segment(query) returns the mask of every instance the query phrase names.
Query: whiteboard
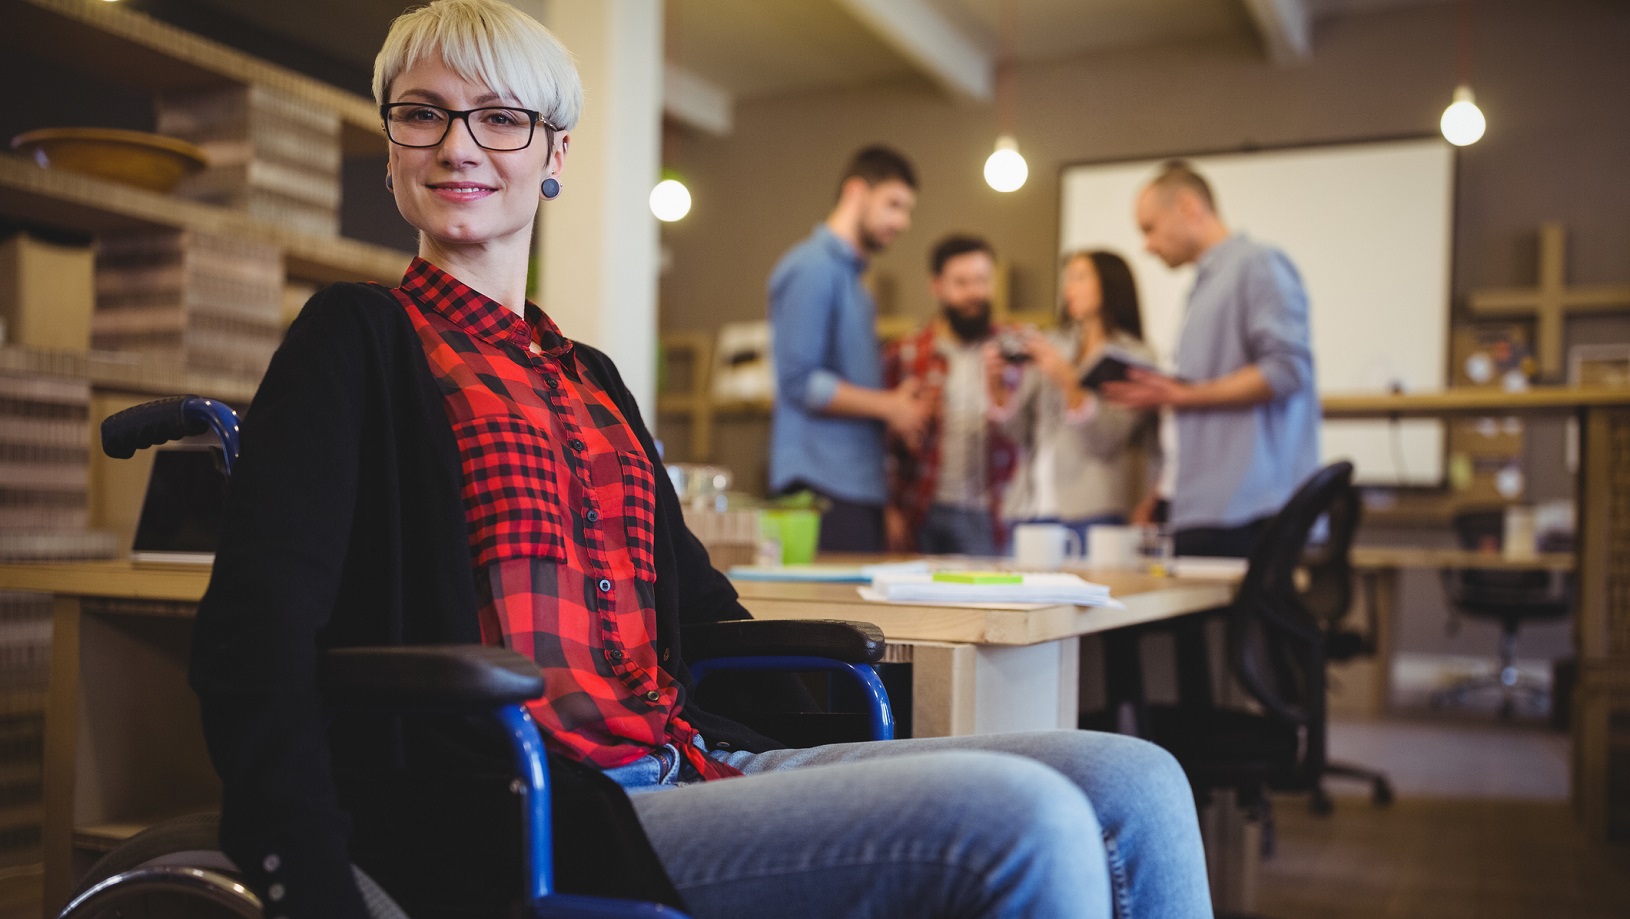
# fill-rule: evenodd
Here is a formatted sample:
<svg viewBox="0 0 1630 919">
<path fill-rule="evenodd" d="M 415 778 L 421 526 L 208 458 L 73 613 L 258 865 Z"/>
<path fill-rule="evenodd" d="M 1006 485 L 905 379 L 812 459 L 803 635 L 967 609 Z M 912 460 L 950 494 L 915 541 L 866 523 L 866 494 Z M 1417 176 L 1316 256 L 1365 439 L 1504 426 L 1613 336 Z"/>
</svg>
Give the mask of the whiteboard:
<svg viewBox="0 0 1630 919">
<path fill-rule="evenodd" d="M 1184 157 L 1210 182 L 1222 218 L 1229 228 L 1283 249 L 1300 271 L 1308 292 L 1317 387 L 1321 394 L 1383 393 L 1395 386 L 1409 392 L 1443 389 L 1447 381 L 1454 149 L 1440 138 Z M 1164 362 L 1171 363 L 1194 270 L 1191 265 L 1175 271 L 1145 251 L 1133 215 L 1136 196 L 1167 158 L 1065 167 L 1061 182 L 1061 254 L 1083 248 L 1105 248 L 1126 256 L 1139 286 L 1146 338 Z M 1439 485 L 1443 480 L 1444 430 L 1441 420 L 1327 420 L 1321 432 L 1325 460 L 1353 459 L 1359 481 L 1369 484 Z"/>
</svg>

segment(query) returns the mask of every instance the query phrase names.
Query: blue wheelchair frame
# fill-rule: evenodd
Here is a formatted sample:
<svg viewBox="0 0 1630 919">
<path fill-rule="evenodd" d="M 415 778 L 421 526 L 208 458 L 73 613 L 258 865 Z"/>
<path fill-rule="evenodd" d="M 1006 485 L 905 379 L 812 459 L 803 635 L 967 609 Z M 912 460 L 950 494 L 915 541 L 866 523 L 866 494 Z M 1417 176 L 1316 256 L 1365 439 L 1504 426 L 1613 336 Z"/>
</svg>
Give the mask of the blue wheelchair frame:
<svg viewBox="0 0 1630 919">
<path fill-rule="evenodd" d="M 554 880 L 547 757 L 542 735 L 522 701 L 498 706 L 493 712 L 510 739 L 523 810 L 523 866 L 527 872 L 526 891 L 537 919 L 686 919 L 686 914 L 665 905 L 556 893 Z M 238 456 L 238 416 L 228 405 L 192 394 L 145 403 L 108 417 L 102 424 L 103 449 L 112 458 L 129 458 L 136 450 L 212 430 L 221 442 L 229 475 Z M 866 706 L 872 740 L 893 739 L 895 727 L 888 695 L 875 669 L 869 664 L 808 655 L 783 654 L 722 657 L 698 660 L 690 666 L 696 684 L 712 673 L 730 671 L 829 671 L 847 674 L 859 684 Z M 401 710 L 424 707 L 410 703 L 364 703 L 358 707 Z M 67 918 L 74 910 L 77 900 L 62 915 Z"/>
</svg>

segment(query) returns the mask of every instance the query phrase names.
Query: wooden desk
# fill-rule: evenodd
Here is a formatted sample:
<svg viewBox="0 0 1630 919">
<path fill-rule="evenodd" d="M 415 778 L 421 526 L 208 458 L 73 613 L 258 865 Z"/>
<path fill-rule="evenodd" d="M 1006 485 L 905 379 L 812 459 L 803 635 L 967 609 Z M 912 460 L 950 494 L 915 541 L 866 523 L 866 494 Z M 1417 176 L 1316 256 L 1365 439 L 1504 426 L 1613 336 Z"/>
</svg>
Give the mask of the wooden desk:
<svg viewBox="0 0 1630 919">
<path fill-rule="evenodd" d="M 0 589 L 44 591 L 54 595 L 51 671 L 46 705 L 43 846 L 45 915 L 52 916 L 64 905 L 76 878 L 108 847 L 160 818 L 219 806 L 219 785 L 204 748 L 195 699 L 185 681 L 194 606 L 207 585 L 208 568 L 136 568 L 126 561 L 67 564 L 0 565 Z"/>
<path fill-rule="evenodd" d="M 1492 416 L 1544 414 L 1572 416 L 1578 420 L 1580 443 L 1576 497 L 1578 521 L 1576 646 L 1581 669 L 1571 726 L 1574 756 L 1573 794 L 1576 812 L 1596 839 L 1630 832 L 1630 787 L 1615 779 L 1616 753 L 1629 740 L 1630 698 L 1623 689 L 1630 684 L 1630 592 L 1624 588 L 1630 576 L 1630 436 L 1630 388 L 1539 387 L 1517 394 L 1477 388 L 1397 396 L 1325 396 L 1323 403 L 1325 417 L 1403 417 Z"/>
<path fill-rule="evenodd" d="M 751 581 L 734 581 L 744 605 L 759 619 L 839 618 L 872 622 L 882 629 L 889 645 L 887 661 L 913 663 L 913 735 L 923 737 L 1075 727 L 1078 719 L 1079 637 L 1189 614 L 1227 604 L 1233 598 L 1233 584 L 1227 581 L 1162 578 L 1127 571 L 1081 571 L 1086 578 L 1109 585 L 1113 595 L 1127 605 L 1124 610 L 1069 605 L 969 604 L 901 604 L 870 602 L 860 597 L 854 584 Z"/>
<path fill-rule="evenodd" d="M 47 703 L 44 804 L 45 902 L 49 916 L 65 903 L 75 880 L 102 851 L 157 819 L 218 806 L 219 787 L 203 744 L 195 701 L 186 681 L 192 614 L 208 582 L 208 568 L 140 567 L 120 561 L 45 565 L 0 565 L 0 589 L 33 590 L 54 594 L 52 664 Z M 1227 582 L 1163 579 L 1127 572 L 1089 572 L 1128 604 L 1125 610 L 1053 605 L 934 606 L 867 603 L 848 585 L 739 582 L 748 607 L 760 618 L 855 618 L 877 623 L 888 637 L 895 660 L 913 660 L 917 688 L 913 712 L 920 736 L 1075 725 L 1078 636 L 1166 618 L 1227 603 L 1233 590 Z"/>
<path fill-rule="evenodd" d="M 1363 604 L 1374 624 L 1376 648 L 1370 698 L 1364 710 L 1365 714 L 1377 715 L 1389 710 L 1391 695 L 1391 666 L 1395 649 L 1396 617 L 1398 613 L 1398 585 L 1400 572 L 1411 569 L 1477 568 L 1507 570 L 1538 570 L 1570 572 L 1576 568 L 1576 559 L 1571 553 L 1542 553 L 1526 558 L 1508 557 L 1499 553 L 1443 548 L 1354 546 L 1351 559 L 1359 583 L 1354 603 Z"/>
</svg>

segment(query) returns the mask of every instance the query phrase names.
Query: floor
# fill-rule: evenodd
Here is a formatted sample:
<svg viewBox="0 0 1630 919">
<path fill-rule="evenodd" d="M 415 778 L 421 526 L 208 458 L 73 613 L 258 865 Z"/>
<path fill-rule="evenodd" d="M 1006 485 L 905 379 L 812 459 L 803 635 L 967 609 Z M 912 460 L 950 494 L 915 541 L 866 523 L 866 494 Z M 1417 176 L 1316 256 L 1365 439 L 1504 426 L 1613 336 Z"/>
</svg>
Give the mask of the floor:
<svg viewBox="0 0 1630 919">
<path fill-rule="evenodd" d="M 1630 845 L 1588 841 L 1568 807 L 1568 738 L 1536 725 L 1504 725 L 1490 721 L 1396 718 L 1377 722 L 1347 722 L 1331 726 L 1332 758 L 1387 770 L 1398 798 L 1389 808 L 1373 808 L 1362 785 L 1332 782 L 1337 811 L 1329 817 L 1312 816 L 1302 798 L 1284 797 L 1275 801 L 1277 849 L 1263 864 L 1257 914 L 1278 919 L 1519 919 L 1622 919 L 1630 915 Z"/>
</svg>

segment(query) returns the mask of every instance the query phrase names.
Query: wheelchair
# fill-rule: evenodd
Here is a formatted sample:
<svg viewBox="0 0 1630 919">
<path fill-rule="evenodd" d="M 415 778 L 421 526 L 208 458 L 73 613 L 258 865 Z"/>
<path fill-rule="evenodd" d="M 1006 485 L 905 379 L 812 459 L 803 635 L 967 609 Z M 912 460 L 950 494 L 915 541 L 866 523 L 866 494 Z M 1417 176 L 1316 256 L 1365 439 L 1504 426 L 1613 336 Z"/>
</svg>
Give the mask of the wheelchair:
<svg viewBox="0 0 1630 919">
<path fill-rule="evenodd" d="M 521 870 L 511 914 L 539 919 L 684 919 L 686 914 L 674 904 L 562 893 L 557 885 L 551 835 L 551 782 L 542 737 L 524 705 L 544 692 L 544 679 L 530 659 L 507 649 L 475 645 L 338 648 L 325 653 L 320 688 L 332 710 L 397 716 L 487 716 L 506 741 L 510 770 L 506 788 L 519 810 L 516 828 Z M 277 915 L 241 882 L 236 866 L 218 849 L 219 818 L 211 812 L 175 818 L 142 831 L 104 856 L 88 872 L 57 919 L 207 919 Z M 837 621 L 745 621 L 686 626 L 683 635 L 696 683 L 714 673 L 827 671 L 850 679 L 863 702 L 864 738 L 892 739 L 895 727 L 887 693 L 873 666 L 883 657 L 883 635 L 872 624 Z M 190 394 L 146 403 L 109 417 L 102 425 L 103 450 L 113 458 L 130 458 L 137 450 L 212 431 L 219 441 L 228 475 L 237 456 L 237 415 L 223 403 Z M 354 866 L 355 877 L 373 919 L 410 919 L 387 889 Z M 782 738 L 822 742 L 841 738 L 820 736 L 801 725 Z M 852 714 L 840 730 L 852 729 Z"/>
</svg>

